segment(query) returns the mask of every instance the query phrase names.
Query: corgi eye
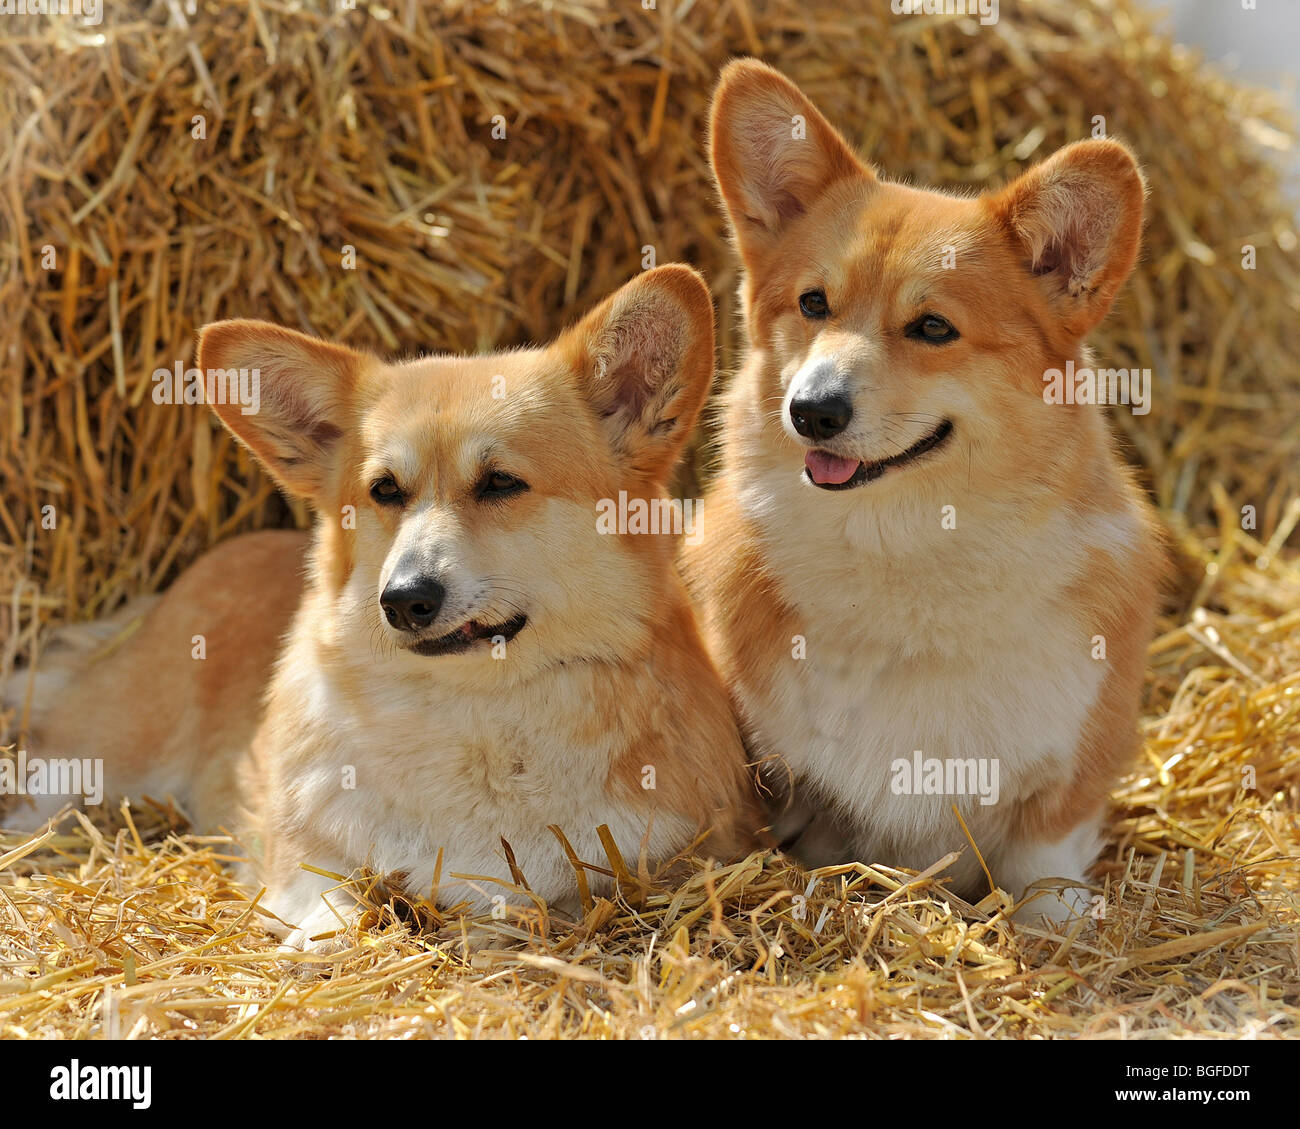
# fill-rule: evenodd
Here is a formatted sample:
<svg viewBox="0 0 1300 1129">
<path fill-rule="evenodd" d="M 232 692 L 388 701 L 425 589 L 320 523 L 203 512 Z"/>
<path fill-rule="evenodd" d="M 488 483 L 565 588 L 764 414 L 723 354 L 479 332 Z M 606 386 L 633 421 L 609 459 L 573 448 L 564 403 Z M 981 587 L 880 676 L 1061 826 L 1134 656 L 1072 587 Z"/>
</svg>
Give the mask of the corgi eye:
<svg viewBox="0 0 1300 1129">
<path fill-rule="evenodd" d="M 498 471 L 494 471 L 485 475 L 477 484 L 476 491 L 479 497 L 495 499 L 509 497 L 528 490 L 528 484 L 513 475 Z"/>
<path fill-rule="evenodd" d="M 370 495 L 374 501 L 381 505 L 389 506 L 402 504 L 405 500 L 405 494 L 391 475 L 383 475 L 372 483 L 370 487 Z"/>
<path fill-rule="evenodd" d="M 817 320 L 826 319 L 830 312 L 825 292 L 819 289 L 806 292 L 799 297 L 799 308 L 802 315 L 807 318 Z"/>
<path fill-rule="evenodd" d="M 957 339 L 959 335 L 953 326 L 945 319 L 935 314 L 925 314 L 909 325 L 906 330 L 907 336 L 933 344 L 941 344 Z"/>
</svg>

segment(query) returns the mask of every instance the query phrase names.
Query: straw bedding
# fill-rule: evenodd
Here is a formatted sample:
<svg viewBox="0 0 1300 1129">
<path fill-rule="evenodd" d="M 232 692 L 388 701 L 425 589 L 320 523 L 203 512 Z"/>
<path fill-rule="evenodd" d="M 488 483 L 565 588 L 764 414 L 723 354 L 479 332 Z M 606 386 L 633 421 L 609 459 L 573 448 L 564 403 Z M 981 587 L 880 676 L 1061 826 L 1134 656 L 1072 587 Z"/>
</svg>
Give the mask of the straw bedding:
<svg viewBox="0 0 1300 1129">
<path fill-rule="evenodd" d="M 536 915 L 495 923 L 487 946 L 467 948 L 457 921 L 443 921 L 427 908 L 374 899 L 361 931 L 338 938 L 342 951 L 327 957 L 282 957 L 221 865 L 225 843 L 174 834 L 174 814 L 151 804 L 72 825 L 42 842 L 0 837 L 0 1037 L 89 1036 L 182 1037 L 774 1037 L 985 1038 L 1215 1036 L 1294 1037 L 1300 1029 L 1300 821 L 1300 604 L 1296 571 L 1276 563 L 1260 570 L 1252 546 L 1228 541 L 1208 547 L 1206 563 L 1238 556 L 1217 575 L 1217 597 L 1235 609 L 1169 622 L 1155 644 L 1142 758 L 1116 791 L 1111 837 L 1098 878 L 1106 915 L 1059 932 L 1006 922 L 999 894 L 971 907 L 942 890 L 942 869 L 918 877 L 881 866 L 803 874 L 776 855 L 757 855 L 725 868 L 696 865 L 687 879 L 663 887 L 629 878 L 617 900 L 596 902 L 576 929 Z"/>
<path fill-rule="evenodd" d="M 942 866 L 916 877 L 880 865 L 807 876 L 772 854 L 658 883 L 629 875 L 616 901 L 595 903 L 577 928 L 538 916 L 493 924 L 495 939 L 471 952 L 456 921 L 375 895 L 365 925 L 328 958 L 282 958 L 222 865 L 228 844 L 187 836 L 179 814 L 138 797 L 128 812 L 100 812 L 34 841 L 0 835 L 0 1036 L 768 1036 L 973 1037 L 1295 1035 L 1300 1011 L 1300 579 L 1292 534 L 1300 517 L 1300 289 L 1293 216 L 1281 197 L 1274 150 L 1290 144 L 1289 126 L 1269 102 L 1212 76 L 1151 30 L 1130 0 L 1005 4 L 998 24 L 851 11 L 829 0 L 663 4 L 409 5 L 344 12 L 271 4 L 126 4 L 90 30 L 54 19 L 8 35 L 0 59 L 0 676 L 51 626 L 113 610 L 127 595 L 160 587 L 207 546 L 239 530 L 303 520 L 201 412 L 152 403 L 152 370 L 192 361 L 194 328 L 218 316 L 255 315 L 391 353 L 489 347 L 543 338 L 655 257 L 696 262 L 719 297 L 723 369 L 737 359 L 733 269 L 700 150 L 702 116 L 715 68 L 733 53 L 758 53 L 783 66 L 886 171 L 930 184 L 982 188 L 1092 130 L 1095 116 L 1138 149 L 1152 185 L 1144 261 L 1095 345 L 1108 364 L 1154 369 L 1153 413 L 1114 416 L 1175 534 L 1181 578 L 1152 651 L 1142 757 L 1115 793 L 1110 843 L 1097 878 L 1107 913 L 1060 933 L 1007 923 L 998 894 L 968 907 L 942 889 Z"/>
</svg>

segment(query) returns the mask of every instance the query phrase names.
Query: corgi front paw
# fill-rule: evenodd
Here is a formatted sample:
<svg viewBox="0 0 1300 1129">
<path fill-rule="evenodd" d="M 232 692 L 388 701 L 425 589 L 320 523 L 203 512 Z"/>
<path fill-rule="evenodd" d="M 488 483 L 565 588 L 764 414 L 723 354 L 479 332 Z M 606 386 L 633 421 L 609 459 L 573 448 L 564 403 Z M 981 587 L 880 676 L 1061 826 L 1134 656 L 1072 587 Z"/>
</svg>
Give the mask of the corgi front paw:
<svg viewBox="0 0 1300 1129">
<path fill-rule="evenodd" d="M 352 948 L 356 939 L 351 934 L 358 914 L 353 913 L 340 920 L 340 915 L 323 904 L 319 913 L 313 913 L 298 927 L 288 932 L 276 951 L 284 958 L 284 967 L 293 974 L 302 977 L 318 975 L 329 967 L 315 960 L 305 961 L 296 958 L 305 957 L 327 958 L 336 956 Z"/>
<path fill-rule="evenodd" d="M 279 951 L 290 954 L 303 953 L 331 955 L 351 946 L 346 935 L 360 917 L 360 906 L 346 886 L 305 870 L 286 883 L 272 885 L 263 898 L 262 905 L 270 914 L 264 926 L 282 942 Z M 336 872 L 345 873 L 347 868 L 339 864 Z"/>
<path fill-rule="evenodd" d="M 308 930 L 300 928 L 292 931 L 278 948 L 278 952 L 290 956 L 300 954 L 319 956 L 333 956 L 351 947 L 351 942 L 342 930 L 336 932 L 332 931 L 322 935 L 314 934 Z"/>
<path fill-rule="evenodd" d="M 11 832 L 27 833 L 33 835 L 43 832 L 53 823 L 62 823 L 72 810 L 80 809 L 81 804 L 63 795 L 8 799 L 7 806 L 0 806 L 0 829 Z"/>
<path fill-rule="evenodd" d="M 1070 924 L 1082 917 L 1094 918 L 1094 894 L 1089 888 L 1082 886 L 1068 886 L 1058 887 L 1044 886 L 1026 890 L 1024 896 L 1011 915 L 1013 921 L 1020 923 L 1032 923 L 1043 917 L 1052 927 Z"/>
<path fill-rule="evenodd" d="M 1101 850 L 1100 820 L 1094 817 L 1079 824 L 1056 842 L 1021 842 L 1005 847 L 992 862 L 994 875 L 999 885 L 1020 899 L 1012 920 L 1029 923 L 1045 916 L 1052 925 L 1064 925 L 1080 917 L 1095 917 L 1096 895 L 1086 884 L 1085 876 Z"/>
</svg>

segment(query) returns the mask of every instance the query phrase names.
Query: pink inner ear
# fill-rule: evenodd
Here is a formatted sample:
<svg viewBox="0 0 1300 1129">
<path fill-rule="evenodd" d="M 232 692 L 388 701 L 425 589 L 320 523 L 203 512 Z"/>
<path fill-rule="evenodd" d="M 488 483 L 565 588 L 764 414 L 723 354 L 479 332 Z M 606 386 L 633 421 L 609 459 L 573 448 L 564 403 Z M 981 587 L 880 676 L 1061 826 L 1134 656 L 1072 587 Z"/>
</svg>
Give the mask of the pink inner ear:
<svg viewBox="0 0 1300 1129">
<path fill-rule="evenodd" d="M 665 350 L 655 350 L 653 340 L 639 341 L 632 350 L 623 355 L 607 373 L 612 399 L 608 409 L 603 414 L 608 416 L 624 411 L 632 418 L 639 418 L 649 402 L 671 376 L 671 365 L 666 363 Z"/>
<path fill-rule="evenodd" d="M 1044 246 L 1031 264 L 1031 273 L 1041 276 L 1057 272 L 1061 269 L 1063 262 L 1063 255 L 1061 249 L 1055 243 Z"/>
<path fill-rule="evenodd" d="M 806 210 L 805 206 L 801 199 L 789 191 L 784 191 L 779 193 L 774 197 L 773 204 L 778 215 L 779 220 L 783 223 L 802 215 Z"/>
<path fill-rule="evenodd" d="M 326 420 L 313 421 L 307 432 L 307 438 L 315 445 L 323 449 L 337 441 L 343 434 L 341 429 Z"/>
<path fill-rule="evenodd" d="M 1126 216 L 1126 200 L 1123 187 L 1102 170 L 1067 166 L 1054 168 L 1051 161 L 1044 170 L 1028 174 L 1012 205 L 1012 222 L 1029 250 L 1033 274 L 1059 276 L 1062 286 L 1075 294 L 1084 289 L 1106 268 L 1119 249 Z"/>
<path fill-rule="evenodd" d="M 1043 241 L 1033 256 L 1031 272 L 1040 277 L 1055 276 L 1061 287 L 1073 296 L 1090 289 L 1097 272 L 1105 266 L 1113 237 L 1113 228 L 1103 210 L 1093 214 L 1065 212 L 1052 217 L 1043 217 L 1051 226 L 1041 225 L 1035 235 Z"/>
<path fill-rule="evenodd" d="M 658 308 L 651 302 L 623 311 L 605 343 L 601 362 L 604 370 L 598 377 L 607 389 L 607 395 L 602 397 L 601 414 L 606 418 L 624 411 L 633 418 L 639 418 L 647 405 L 671 379 L 679 364 L 682 344 L 680 331 L 670 311 Z"/>
<path fill-rule="evenodd" d="M 746 210 L 745 220 L 755 226 L 774 231 L 807 211 L 805 197 L 815 195 L 820 186 L 816 167 L 793 160 L 779 149 L 768 151 L 756 151 L 748 158 L 766 168 L 766 173 L 758 175 L 748 191 L 752 196 L 751 203 L 758 205 Z M 772 143 L 777 146 L 794 144 L 812 146 L 812 141 L 793 142 L 780 138 Z M 821 155 L 810 149 L 815 160 Z"/>
</svg>

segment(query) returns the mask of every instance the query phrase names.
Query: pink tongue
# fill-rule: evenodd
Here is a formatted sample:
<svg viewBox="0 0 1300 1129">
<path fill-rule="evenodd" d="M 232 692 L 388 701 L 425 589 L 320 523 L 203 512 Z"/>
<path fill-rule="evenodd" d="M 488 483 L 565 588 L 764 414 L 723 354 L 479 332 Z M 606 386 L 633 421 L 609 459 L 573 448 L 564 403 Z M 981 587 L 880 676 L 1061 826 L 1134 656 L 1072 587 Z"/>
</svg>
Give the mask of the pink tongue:
<svg viewBox="0 0 1300 1129">
<path fill-rule="evenodd" d="M 860 465 L 859 461 L 835 456 L 823 451 L 811 450 L 806 453 L 805 464 L 813 481 L 819 484 L 841 484 L 849 480 L 857 470 Z"/>
</svg>

